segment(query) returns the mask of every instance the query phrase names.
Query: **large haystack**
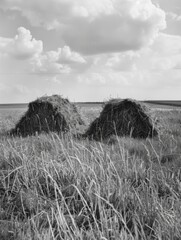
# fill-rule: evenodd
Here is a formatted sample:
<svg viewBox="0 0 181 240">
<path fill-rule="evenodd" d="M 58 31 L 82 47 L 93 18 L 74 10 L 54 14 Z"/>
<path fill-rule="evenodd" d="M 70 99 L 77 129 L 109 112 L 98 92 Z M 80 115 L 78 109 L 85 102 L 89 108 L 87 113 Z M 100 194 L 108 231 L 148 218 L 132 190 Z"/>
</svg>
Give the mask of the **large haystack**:
<svg viewBox="0 0 181 240">
<path fill-rule="evenodd" d="M 100 115 L 90 126 L 85 135 L 92 139 L 98 140 L 102 140 L 107 138 L 112 135 L 125 136 L 130 136 L 134 138 L 143 138 L 152 137 L 157 135 L 157 131 L 154 127 L 153 120 L 150 115 L 150 111 L 148 107 L 136 101 L 129 99 L 122 100 L 118 99 L 113 99 L 108 102 L 104 107 Z"/>
<path fill-rule="evenodd" d="M 27 112 L 25 114 L 16 125 L 15 129 L 12 130 L 12 134 L 17 134 L 23 136 L 31 135 L 36 133 L 53 131 L 60 132 L 66 132 L 71 130 L 75 131 L 75 129 L 84 124 L 79 114 L 75 105 L 71 103 L 66 99 L 64 99 L 58 95 L 51 96 L 45 96 L 38 99 L 30 103 L 29 103 Z"/>
</svg>

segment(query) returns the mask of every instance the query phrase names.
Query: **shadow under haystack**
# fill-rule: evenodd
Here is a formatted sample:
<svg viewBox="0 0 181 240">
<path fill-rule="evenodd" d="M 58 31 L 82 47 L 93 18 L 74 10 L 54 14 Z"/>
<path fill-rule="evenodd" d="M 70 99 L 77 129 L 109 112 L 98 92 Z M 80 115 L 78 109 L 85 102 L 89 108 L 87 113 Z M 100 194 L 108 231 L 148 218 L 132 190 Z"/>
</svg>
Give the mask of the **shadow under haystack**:
<svg viewBox="0 0 181 240">
<path fill-rule="evenodd" d="M 135 138 L 142 138 L 153 137 L 158 134 L 156 128 L 155 130 L 154 122 L 150 114 L 149 108 L 145 105 L 139 102 L 129 99 L 122 100 L 118 99 L 112 99 L 105 105 L 99 117 L 94 120 L 85 134 L 88 138 L 100 141 L 108 138 L 112 135 L 123 136 L 129 136 Z"/>
<path fill-rule="evenodd" d="M 74 134 L 78 128 L 79 129 L 84 123 L 75 105 L 70 103 L 68 99 L 65 99 L 58 95 L 51 96 L 44 96 L 30 103 L 29 103 L 27 112 L 25 114 L 16 125 L 15 129 L 11 130 L 11 134 L 24 136 L 31 135 L 42 132 L 63 132 L 72 131 Z"/>
</svg>

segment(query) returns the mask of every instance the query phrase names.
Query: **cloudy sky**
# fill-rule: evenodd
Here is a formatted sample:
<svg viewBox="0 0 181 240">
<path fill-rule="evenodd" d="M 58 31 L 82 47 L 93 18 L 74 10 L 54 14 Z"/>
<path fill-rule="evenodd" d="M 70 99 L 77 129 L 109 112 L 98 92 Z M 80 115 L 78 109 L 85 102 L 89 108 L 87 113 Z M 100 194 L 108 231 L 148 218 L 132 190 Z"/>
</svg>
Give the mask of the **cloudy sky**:
<svg viewBox="0 0 181 240">
<path fill-rule="evenodd" d="M 73 101 L 99 101 L 106 100 L 112 97 L 143 99 L 181 99 L 181 0 L 53 0 L 0 0 L 0 103 L 23 102 L 28 102 L 42 95 L 59 94 Z"/>
</svg>

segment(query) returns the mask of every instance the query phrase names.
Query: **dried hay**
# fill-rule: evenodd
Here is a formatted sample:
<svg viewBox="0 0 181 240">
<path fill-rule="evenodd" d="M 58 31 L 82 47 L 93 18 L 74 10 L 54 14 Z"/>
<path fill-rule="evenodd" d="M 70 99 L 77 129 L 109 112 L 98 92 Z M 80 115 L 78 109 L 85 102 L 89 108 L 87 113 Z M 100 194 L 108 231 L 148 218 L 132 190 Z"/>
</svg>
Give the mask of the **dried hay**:
<svg viewBox="0 0 181 240">
<path fill-rule="evenodd" d="M 24 136 L 31 135 L 42 132 L 51 132 L 49 131 L 58 132 L 64 132 L 71 131 L 75 132 L 75 130 L 81 125 L 85 125 L 75 105 L 70 103 L 68 99 L 64 99 L 58 95 L 54 95 L 52 96 L 44 96 L 30 103 L 29 103 L 27 112 L 25 114 L 16 125 L 15 129 L 11 130 L 11 134 Z"/>
<path fill-rule="evenodd" d="M 93 121 L 89 128 L 85 134 L 88 138 L 96 140 L 101 140 L 106 139 L 112 135 L 123 136 L 129 136 L 135 138 L 143 138 L 152 137 L 157 135 L 157 131 L 154 126 L 154 122 L 151 116 L 149 108 L 145 105 L 136 101 L 129 99 L 122 100 L 118 99 L 112 99 L 106 103 L 99 117 Z"/>
</svg>

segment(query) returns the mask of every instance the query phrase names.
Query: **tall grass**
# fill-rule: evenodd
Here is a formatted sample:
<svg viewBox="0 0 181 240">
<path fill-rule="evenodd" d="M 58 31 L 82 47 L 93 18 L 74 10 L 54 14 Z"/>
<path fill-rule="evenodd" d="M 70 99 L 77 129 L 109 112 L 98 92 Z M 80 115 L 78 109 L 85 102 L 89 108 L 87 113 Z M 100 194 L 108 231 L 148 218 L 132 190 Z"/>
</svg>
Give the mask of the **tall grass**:
<svg viewBox="0 0 181 240">
<path fill-rule="evenodd" d="M 180 169 L 181 141 L 180 119 L 181 115 L 179 111 L 166 113 L 157 111 L 158 118 L 162 121 L 159 137 L 152 140 L 139 140 L 128 138 L 119 138 L 115 136 L 107 142 L 98 142 L 74 139 L 72 135 L 44 134 L 23 138 L 14 138 L 3 135 L 0 140 L 0 239 L 14 239 L 18 240 L 39 239 L 87 239 L 111 239 L 138 239 L 175 239 L 181 239 L 181 178 Z"/>
</svg>

